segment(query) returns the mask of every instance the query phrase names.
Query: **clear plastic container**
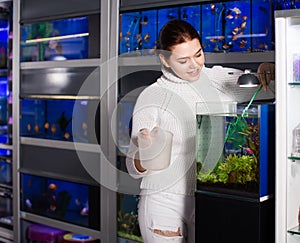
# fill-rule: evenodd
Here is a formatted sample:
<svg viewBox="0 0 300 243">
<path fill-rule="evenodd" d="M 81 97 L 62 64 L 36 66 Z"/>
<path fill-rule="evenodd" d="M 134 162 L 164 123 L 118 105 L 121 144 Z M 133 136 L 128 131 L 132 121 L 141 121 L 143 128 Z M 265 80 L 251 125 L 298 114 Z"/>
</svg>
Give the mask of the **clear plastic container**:
<svg viewBox="0 0 300 243">
<path fill-rule="evenodd" d="M 139 154 L 142 167 L 149 170 L 162 170 L 167 168 L 170 164 L 172 145 L 173 138 L 173 134 L 170 132 L 157 127 L 151 130 L 153 131 L 148 132 L 144 130 L 138 134 Z"/>
</svg>

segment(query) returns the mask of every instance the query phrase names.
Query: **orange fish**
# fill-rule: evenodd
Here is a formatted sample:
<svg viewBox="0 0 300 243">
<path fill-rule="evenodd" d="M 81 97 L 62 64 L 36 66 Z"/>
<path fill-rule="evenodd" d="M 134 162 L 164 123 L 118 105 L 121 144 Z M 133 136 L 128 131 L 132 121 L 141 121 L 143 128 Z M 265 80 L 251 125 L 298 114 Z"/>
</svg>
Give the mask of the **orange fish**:
<svg viewBox="0 0 300 243">
<path fill-rule="evenodd" d="M 246 26 L 246 22 L 244 22 L 241 24 L 241 28 L 245 28 Z"/>
<path fill-rule="evenodd" d="M 242 40 L 240 42 L 240 48 L 244 48 L 246 46 L 247 42 L 248 41 Z"/>
<path fill-rule="evenodd" d="M 45 129 L 49 129 L 50 125 L 49 122 L 45 122 L 44 127 Z"/>
<path fill-rule="evenodd" d="M 56 133 L 56 125 L 54 123 L 51 127 L 51 131 L 53 135 Z"/>
<path fill-rule="evenodd" d="M 218 42 L 218 39 L 214 38 L 212 38 L 211 37 L 210 42 L 214 43 Z"/>
<path fill-rule="evenodd" d="M 37 125 L 35 125 L 34 130 L 37 134 L 39 131 L 39 126 Z"/>
</svg>

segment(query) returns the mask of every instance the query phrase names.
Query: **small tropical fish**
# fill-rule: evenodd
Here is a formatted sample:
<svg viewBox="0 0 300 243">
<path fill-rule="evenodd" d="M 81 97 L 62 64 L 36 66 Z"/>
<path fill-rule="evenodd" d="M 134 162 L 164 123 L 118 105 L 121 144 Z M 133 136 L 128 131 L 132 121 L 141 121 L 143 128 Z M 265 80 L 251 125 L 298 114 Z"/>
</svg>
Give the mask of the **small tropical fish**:
<svg viewBox="0 0 300 243">
<path fill-rule="evenodd" d="M 248 42 L 242 39 L 240 42 L 240 48 L 244 48 L 246 45 L 247 43 Z"/>
<path fill-rule="evenodd" d="M 233 19 L 234 18 L 232 14 L 229 14 L 225 17 L 228 19 Z"/>
<path fill-rule="evenodd" d="M 70 137 L 70 134 L 67 132 L 64 133 L 64 137 L 67 141 Z"/>
<path fill-rule="evenodd" d="M 219 42 L 217 41 L 219 40 L 215 38 L 211 38 L 210 41 L 210 42 L 215 43 Z"/>
<path fill-rule="evenodd" d="M 56 125 L 54 123 L 51 127 L 51 131 L 53 135 L 56 133 Z"/>
<path fill-rule="evenodd" d="M 150 36 L 149 32 L 148 34 L 147 32 L 144 37 L 144 40 L 147 41 L 149 40 Z"/>
<path fill-rule="evenodd" d="M 227 50 L 231 48 L 232 48 L 232 44 L 230 41 L 227 45 L 227 43 L 223 44 L 222 48 L 225 50 Z"/>
<path fill-rule="evenodd" d="M 246 21 L 240 24 L 242 25 L 239 27 L 244 28 L 246 27 L 246 26 Z"/>
<path fill-rule="evenodd" d="M 235 27 L 232 32 L 235 36 L 236 35 L 240 29 L 239 27 Z"/>
<path fill-rule="evenodd" d="M 48 189 L 53 190 L 57 190 L 57 188 L 56 184 L 52 183 L 50 183 L 48 187 Z"/>
<path fill-rule="evenodd" d="M 240 15 L 241 14 L 241 10 L 239 8 L 235 7 L 232 9 L 230 10 L 233 11 L 235 14 Z"/>
<path fill-rule="evenodd" d="M 233 42 L 235 40 L 237 40 L 238 36 L 239 35 L 234 35 L 232 38 Z"/>
<path fill-rule="evenodd" d="M 242 19 L 246 21 L 248 18 L 245 14 L 243 17 L 242 15 Z"/>
<path fill-rule="evenodd" d="M 45 122 L 44 127 L 45 129 L 49 129 L 50 125 L 49 122 Z"/>
<path fill-rule="evenodd" d="M 27 127 L 27 129 L 30 133 L 31 129 L 31 126 L 28 122 Z"/>
<path fill-rule="evenodd" d="M 39 131 L 39 126 L 37 125 L 35 125 L 34 130 L 37 134 Z"/>
</svg>

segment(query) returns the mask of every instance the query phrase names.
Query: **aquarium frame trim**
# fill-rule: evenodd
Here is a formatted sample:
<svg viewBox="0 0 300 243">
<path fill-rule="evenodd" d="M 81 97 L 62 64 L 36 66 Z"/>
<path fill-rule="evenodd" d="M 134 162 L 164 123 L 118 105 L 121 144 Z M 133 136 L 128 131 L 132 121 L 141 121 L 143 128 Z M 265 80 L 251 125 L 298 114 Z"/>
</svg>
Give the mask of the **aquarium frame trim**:
<svg viewBox="0 0 300 243">
<path fill-rule="evenodd" d="M 33 214 L 27 212 L 21 211 L 20 213 L 20 217 L 21 219 L 31 221 L 42 224 L 45 224 L 52 227 L 59 228 L 66 228 L 70 231 L 77 232 L 81 232 L 94 238 L 101 239 L 101 237 L 106 233 L 99 230 L 94 230 L 81 226 L 76 225 L 69 223 L 46 217 Z"/>
<path fill-rule="evenodd" d="M 209 52 L 205 54 L 205 64 L 227 64 L 246 63 L 244 64 L 253 63 L 270 62 L 274 62 L 275 58 L 275 51 L 267 51 L 263 52 L 239 52 L 217 53 L 213 53 Z M 159 66 L 161 65 L 156 56 L 122 56 L 122 54 L 119 58 L 119 66 L 143 66 L 148 65 Z"/>
<path fill-rule="evenodd" d="M 61 100 L 100 100 L 100 96 L 84 96 L 66 95 L 20 95 L 20 98 L 35 99 L 44 99 Z"/>
<path fill-rule="evenodd" d="M 42 69 L 61 68 L 67 68 L 86 67 L 100 67 L 101 65 L 101 58 L 92 58 L 88 59 L 80 59 L 74 60 L 54 61 L 46 61 L 26 62 L 22 62 L 20 65 L 20 69 L 23 70 L 30 69 L 28 70 L 35 69 Z"/>
<path fill-rule="evenodd" d="M 99 153 L 100 149 L 100 144 L 83 143 L 66 141 L 62 141 L 46 139 L 37 138 L 21 137 L 20 138 L 20 144 L 37 146 L 44 147 L 54 148 L 72 150 L 78 150 L 86 152 Z"/>
</svg>

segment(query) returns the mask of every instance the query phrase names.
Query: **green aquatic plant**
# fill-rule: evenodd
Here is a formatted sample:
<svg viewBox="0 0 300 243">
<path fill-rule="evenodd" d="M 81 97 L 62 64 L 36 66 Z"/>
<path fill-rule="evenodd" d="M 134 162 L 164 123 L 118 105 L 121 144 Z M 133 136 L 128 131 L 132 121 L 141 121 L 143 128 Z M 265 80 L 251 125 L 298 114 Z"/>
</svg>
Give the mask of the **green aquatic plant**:
<svg viewBox="0 0 300 243">
<path fill-rule="evenodd" d="M 118 225 L 118 236 L 139 242 L 143 242 L 141 236 L 141 234 L 139 228 L 138 219 L 138 215 L 134 213 L 124 213 L 120 211 L 118 211 L 117 219 Z"/>
<path fill-rule="evenodd" d="M 202 174 L 198 172 L 197 179 L 202 182 L 216 183 L 220 182 L 226 184 L 228 183 L 245 184 L 249 182 L 258 182 L 259 173 L 258 170 L 258 162 L 256 157 L 252 155 L 244 155 L 240 156 L 234 155 L 228 155 L 225 160 L 219 163 L 217 167 L 210 171 Z"/>
</svg>

